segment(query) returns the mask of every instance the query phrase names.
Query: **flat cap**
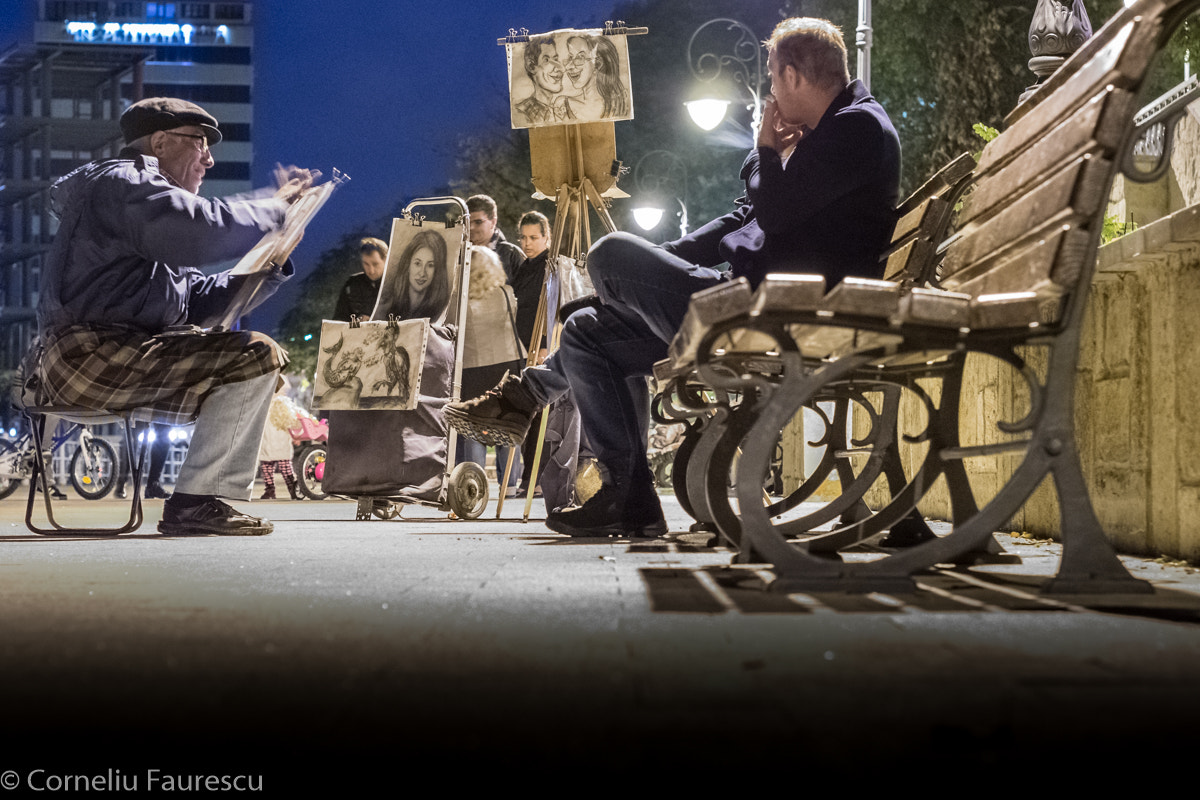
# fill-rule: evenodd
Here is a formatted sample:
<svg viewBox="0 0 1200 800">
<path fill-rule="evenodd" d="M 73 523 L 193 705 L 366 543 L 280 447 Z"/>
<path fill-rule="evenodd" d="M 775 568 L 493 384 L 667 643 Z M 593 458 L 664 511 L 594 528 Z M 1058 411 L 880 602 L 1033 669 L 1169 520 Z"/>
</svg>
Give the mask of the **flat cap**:
<svg viewBox="0 0 1200 800">
<path fill-rule="evenodd" d="M 135 140 L 158 131 L 164 131 L 190 125 L 200 126 L 204 131 L 209 145 L 214 145 L 222 141 L 222 135 L 218 128 L 218 120 L 195 103 L 175 98 L 155 97 L 141 100 L 131 105 L 125 110 L 120 119 L 120 125 L 127 145 Z"/>
</svg>

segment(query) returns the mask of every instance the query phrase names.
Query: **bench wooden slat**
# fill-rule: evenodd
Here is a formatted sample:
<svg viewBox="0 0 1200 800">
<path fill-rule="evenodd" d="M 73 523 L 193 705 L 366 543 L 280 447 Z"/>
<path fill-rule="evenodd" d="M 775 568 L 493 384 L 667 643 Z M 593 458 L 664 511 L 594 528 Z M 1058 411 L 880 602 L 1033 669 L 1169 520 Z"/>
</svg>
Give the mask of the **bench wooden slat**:
<svg viewBox="0 0 1200 800">
<path fill-rule="evenodd" d="M 1029 290 L 1051 281 L 1063 287 L 1074 285 L 1083 266 L 1089 235 L 1087 231 L 1079 228 L 1059 228 L 1030 246 L 997 261 L 981 262 L 946 279 L 943 283 L 944 288 L 969 294 L 973 296 L 1017 292 Z"/>
<path fill-rule="evenodd" d="M 752 308 L 753 314 L 759 314 L 779 311 L 810 310 L 822 308 L 825 295 L 825 280 L 823 275 L 807 274 L 769 273 L 755 292 Z"/>
<path fill-rule="evenodd" d="M 928 264 L 935 255 L 937 247 L 932 241 L 925 239 L 914 239 L 887 257 L 884 273 L 884 280 L 896 282 L 907 280 L 919 280 L 922 276 L 912 274 L 916 271 L 913 266 Z"/>
<path fill-rule="evenodd" d="M 945 327 L 963 328 L 969 326 L 971 295 L 919 287 L 914 287 L 902 296 L 899 313 L 901 321 Z"/>
<path fill-rule="evenodd" d="M 721 351 L 726 355 L 747 354 L 761 354 L 778 346 L 774 338 L 767 334 L 754 330 L 742 328 L 736 328 L 717 338 L 714 344 L 714 350 Z"/>
<path fill-rule="evenodd" d="M 970 268 L 978 262 L 1002 258 L 1006 253 L 1020 249 L 1056 228 L 1086 224 L 1106 199 L 1105 185 L 1111 176 L 1111 161 L 1092 156 L 1085 156 L 1078 159 L 987 221 L 968 228 L 946 253 L 942 267 L 944 275 L 948 277 Z"/>
<path fill-rule="evenodd" d="M 977 173 L 978 183 L 967 199 L 959 222 L 962 226 L 1001 205 L 1009 196 L 1020 193 L 1040 177 L 1053 171 L 1057 165 L 1067 162 L 1090 150 L 1097 149 L 1107 154 L 1113 153 L 1135 107 L 1136 99 L 1132 93 L 1107 87 L 1073 115 L 1050 132 L 1044 141 L 998 172 L 988 174 L 982 169 Z"/>
<path fill-rule="evenodd" d="M 903 337 L 898 334 L 817 325 L 800 324 L 790 326 L 790 332 L 803 354 L 809 358 L 834 358 L 868 349 L 879 347 L 894 346 L 900 343 Z"/>
<path fill-rule="evenodd" d="M 897 208 L 897 213 L 901 216 L 906 215 L 932 197 L 938 196 L 944 199 L 954 192 L 961 184 L 971 176 L 976 167 L 975 158 L 969 153 L 963 153 L 950 162 L 907 198 Z"/>
<path fill-rule="evenodd" d="M 971 327 L 975 329 L 996 329 L 1014 327 L 1027 327 L 1034 322 L 1045 325 L 1059 321 L 1062 311 L 1063 295 L 1048 284 L 1039 291 L 986 295 L 973 298 L 971 310 Z"/>
<path fill-rule="evenodd" d="M 926 364 L 942 360 L 955 351 L 940 349 L 931 349 L 920 351 L 908 351 L 893 355 L 888 355 L 872 362 L 872 367 L 889 367 L 909 365 Z"/>
<path fill-rule="evenodd" d="M 901 290 L 900 285 L 893 282 L 863 278 L 847 277 L 825 296 L 824 310 L 833 314 L 861 315 L 879 318 L 888 318 L 898 313 Z"/>
<path fill-rule="evenodd" d="M 692 295 L 687 313 L 669 347 L 669 355 L 672 361 L 684 363 L 694 363 L 697 345 L 711 326 L 749 312 L 752 296 L 749 283 L 744 277 L 727 283 L 723 283 Z"/>
<path fill-rule="evenodd" d="M 674 363 L 672 359 L 668 357 L 657 362 L 653 366 L 653 376 L 660 384 L 680 374 L 681 370 L 673 366 Z"/>
<path fill-rule="evenodd" d="M 934 235 L 942 220 L 948 211 L 948 203 L 939 197 L 935 196 L 928 199 L 904 215 L 897 221 L 892 238 L 892 250 L 906 243 L 913 237 L 930 236 Z"/>
</svg>

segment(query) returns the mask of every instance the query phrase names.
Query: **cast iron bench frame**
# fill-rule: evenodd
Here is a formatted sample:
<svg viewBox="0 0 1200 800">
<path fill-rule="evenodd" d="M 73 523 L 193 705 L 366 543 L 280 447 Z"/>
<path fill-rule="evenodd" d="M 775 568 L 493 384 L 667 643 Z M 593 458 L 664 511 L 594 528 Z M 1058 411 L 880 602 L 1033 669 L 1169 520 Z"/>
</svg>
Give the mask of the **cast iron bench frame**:
<svg viewBox="0 0 1200 800">
<path fill-rule="evenodd" d="M 686 332 L 672 343 L 672 357 L 656 365 L 656 377 L 663 388 L 652 405 L 656 422 L 684 422 L 688 427 L 675 458 L 673 484 L 682 507 L 699 522 L 695 528 L 715 528 L 726 542 L 737 548 L 741 541 L 739 517 L 728 501 L 727 478 L 743 436 L 753 419 L 753 403 L 744 403 L 736 385 L 731 393 L 719 388 L 725 376 L 753 372 L 769 380 L 779 376 L 782 363 L 754 342 L 729 342 L 720 357 L 705 364 L 706 380 L 698 374 L 695 348 L 688 345 Z M 885 386 L 884 411 L 879 415 L 858 389 L 833 391 L 813 399 L 808 406 L 824 424 L 824 432 L 812 445 L 824 447 L 822 460 L 812 474 L 787 496 L 767 506 L 771 516 L 787 513 L 810 497 L 836 471 L 844 489 L 840 497 L 816 513 L 788 523 L 795 529 L 805 531 L 838 517 L 856 527 L 858 539 L 882 530 L 861 497 L 882 471 L 893 491 L 900 491 L 906 480 L 895 449 L 881 442 L 896 432 L 886 424 L 894 415 L 900 393 Z M 975 162 L 972 156 L 964 153 L 946 165 L 897 207 L 898 220 L 883 265 L 884 279 L 908 286 L 921 286 L 933 279 L 937 263 L 937 245 L 946 233 L 955 205 L 969 186 Z M 753 296 L 745 279 L 697 294 L 680 329 L 693 333 L 692 343 L 716 324 L 741 318 L 750 308 Z M 859 405 L 878 423 L 867 437 L 847 443 L 845 432 L 851 402 Z M 856 477 L 850 463 L 851 448 L 874 450 L 869 465 Z M 915 512 L 903 520 L 918 537 L 931 535 L 923 520 Z M 835 406 L 831 420 L 817 404 L 829 400 Z M 884 527 L 891 529 L 898 523 L 889 521 Z"/>
</svg>

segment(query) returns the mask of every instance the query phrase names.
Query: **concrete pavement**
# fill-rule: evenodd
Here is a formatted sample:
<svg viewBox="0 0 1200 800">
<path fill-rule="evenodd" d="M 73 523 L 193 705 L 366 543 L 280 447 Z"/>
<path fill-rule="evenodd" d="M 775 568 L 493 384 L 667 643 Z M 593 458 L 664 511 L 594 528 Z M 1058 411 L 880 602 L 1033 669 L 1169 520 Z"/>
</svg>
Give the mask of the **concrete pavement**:
<svg viewBox="0 0 1200 800">
<path fill-rule="evenodd" d="M 278 501 L 246 504 L 277 522 L 275 534 L 259 538 L 165 538 L 154 532 L 162 503 L 148 502 L 144 528 L 116 539 L 46 538 L 27 534 L 19 494 L 0 505 L 0 719 L 21 744 L 0 748 L 0 772 L 12 770 L 27 790 L 30 773 L 98 775 L 116 768 L 143 793 L 169 775 L 258 775 L 266 791 L 320 787 L 357 793 L 375 780 L 426 773 L 485 788 L 524 769 L 537 776 L 652 775 L 679 787 L 789 768 L 852 775 L 862 788 L 893 769 L 986 775 L 1015 756 L 1035 752 L 1094 770 L 1114 758 L 1169 760 L 1194 752 L 1200 708 L 1200 572 L 1186 565 L 1127 558 L 1133 571 L 1156 585 L 1154 596 L 1043 598 L 1036 589 L 1057 565 L 1057 544 L 1000 536 L 1021 563 L 931 572 L 911 595 L 775 595 L 762 591 L 763 573 L 753 566 L 730 566 L 731 553 L 683 532 L 658 541 L 571 540 L 520 519 L 511 500 L 503 520 L 452 521 L 437 511 L 407 507 L 401 520 L 355 522 L 353 502 Z M 63 510 L 93 519 L 120 514 L 119 502 L 72 498 Z M 664 498 L 672 531 L 685 531 L 688 521 L 672 498 Z"/>
</svg>

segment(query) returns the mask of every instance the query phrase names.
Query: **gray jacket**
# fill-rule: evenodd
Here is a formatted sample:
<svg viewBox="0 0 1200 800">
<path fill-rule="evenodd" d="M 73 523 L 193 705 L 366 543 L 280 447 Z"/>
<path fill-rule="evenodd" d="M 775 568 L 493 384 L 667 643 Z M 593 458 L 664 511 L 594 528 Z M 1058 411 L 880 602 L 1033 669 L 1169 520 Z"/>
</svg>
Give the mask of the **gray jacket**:
<svg viewBox="0 0 1200 800">
<path fill-rule="evenodd" d="M 68 325 L 82 323 L 105 327 L 132 328 L 154 333 L 179 324 L 211 325 L 222 316 L 246 278 L 225 273 L 205 276 L 198 267 L 243 256 L 264 234 L 281 226 L 288 204 L 273 197 L 206 199 L 173 185 L 159 172 L 157 159 L 127 148 L 115 159 L 98 160 L 82 166 L 57 182 L 51 190 L 52 210 L 60 217 L 60 226 L 43 271 L 38 310 L 40 334 Z M 281 272 L 268 276 L 254 298 L 259 301 L 269 296 L 292 271 L 289 263 Z"/>
</svg>

